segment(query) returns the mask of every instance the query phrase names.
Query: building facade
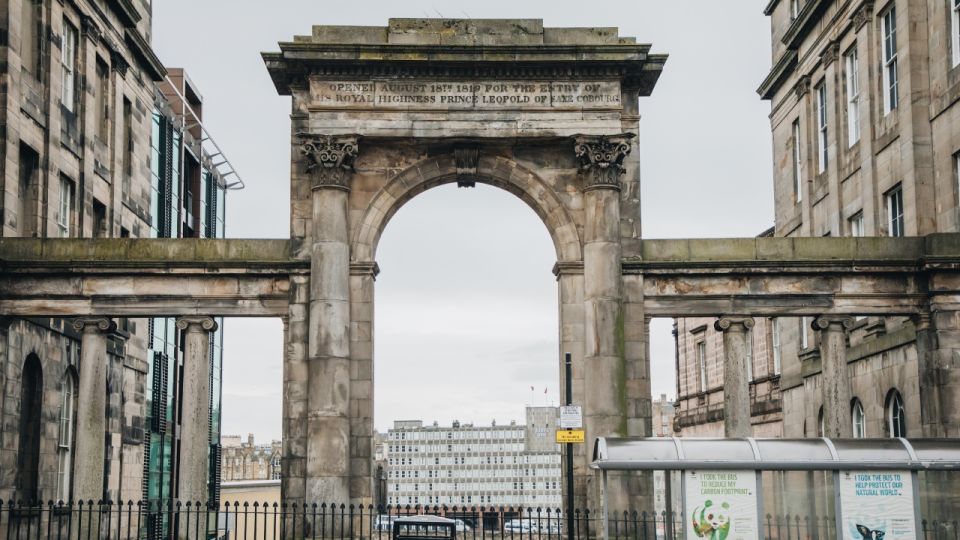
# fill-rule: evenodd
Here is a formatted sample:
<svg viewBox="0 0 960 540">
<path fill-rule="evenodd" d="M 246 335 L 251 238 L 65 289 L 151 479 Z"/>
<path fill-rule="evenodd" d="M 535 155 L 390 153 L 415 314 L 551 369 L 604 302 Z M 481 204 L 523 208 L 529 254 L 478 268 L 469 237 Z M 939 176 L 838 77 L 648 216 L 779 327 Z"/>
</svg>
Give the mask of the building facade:
<svg viewBox="0 0 960 540">
<path fill-rule="evenodd" d="M 772 24 L 772 69 L 757 92 L 771 103 L 775 208 L 774 236 L 915 236 L 960 230 L 960 133 L 953 127 L 960 118 L 960 4 L 951 1 L 921 2 L 910 0 L 867 1 L 771 0 L 765 10 Z M 846 331 L 847 373 L 842 373 L 844 402 L 834 407 L 822 399 L 830 384 L 821 373 L 819 334 L 811 318 L 755 318 L 750 338 L 753 348 L 750 397 L 753 435 L 762 436 L 816 436 L 824 434 L 824 415 L 841 419 L 841 435 L 859 437 L 920 436 L 957 436 L 939 427 L 937 411 L 957 405 L 940 403 L 933 387 L 922 391 L 922 381 L 937 380 L 936 368 L 919 363 L 917 336 L 937 325 L 935 318 L 857 317 L 842 322 Z M 721 332 L 714 329 L 714 320 L 677 320 L 679 409 L 675 429 L 685 435 L 715 435 L 723 433 L 723 349 Z"/>
<path fill-rule="evenodd" d="M 196 139 L 171 134 L 202 131 L 199 98 L 179 69 L 166 70 L 151 49 L 151 3 L 146 0 L 82 0 L 67 2 L 27 0 L 0 4 L 0 19 L 5 35 L 0 46 L 0 179 L 3 183 L 1 237 L 108 238 L 222 236 L 228 169 L 213 166 Z M 152 434 L 174 424 L 176 367 L 171 363 L 159 377 L 155 368 L 158 341 L 170 350 L 179 347 L 171 319 L 93 319 L 5 318 L 0 326 L 0 500 L 72 500 L 77 498 L 137 500 L 152 496 L 164 480 L 157 467 L 173 475 L 177 442 L 173 436 L 158 442 Z M 211 448 L 219 442 L 219 334 L 210 361 L 215 364 L 212 400 L 216 405 L 211 432 Z M 82 351 L 79 340 L 84 332 L 107 333 L 106 351 Z M 75 466 L 78 454 L 98 458 L 102 451 L 103 471 Z M 157 126 L 170 123 L 167 139 L 160 138 Z M 194 111 L 185 114 L 184 102 L 193 99 Z M 173 147 L 180 147 L 180 160 L 175 159 Z M 153 413 L 166 407 L 164 419 Z"/>
<path fill-rule="evenodd" d="M 281 455 L 282 445 L 280 441 L 273 441 L 268 444 L 255 444 L 253 433 L 249 434 L 245 442 L 238 436 L 223 436 L 221 440 L 222 452 L 222 457 L 220 477 L 223 482 L 230 482 L 260 480 L 275 480 L 279 481 L 281 472 Z"/>
<path fill-rule="evenodd" d="M 561 504 L 561 462 L 559 445 L 555 441 L 558 410 L 554 407 L 526 407 L 526 424 L 478 426 L 454 422 L 452 426 L 424 425 L 422 421 L 394 421 L 394 428 L 387 432 L 387 505 L 450 505 L 559 508 Z"/>
</svg>

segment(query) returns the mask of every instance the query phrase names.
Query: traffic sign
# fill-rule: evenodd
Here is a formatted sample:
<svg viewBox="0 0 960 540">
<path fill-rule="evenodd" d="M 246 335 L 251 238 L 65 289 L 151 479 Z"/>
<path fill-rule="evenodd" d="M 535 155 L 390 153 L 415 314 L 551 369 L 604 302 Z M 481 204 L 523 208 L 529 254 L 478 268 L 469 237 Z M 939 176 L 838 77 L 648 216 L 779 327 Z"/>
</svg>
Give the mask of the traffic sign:
<svg viewBox="0 0 960 540">
<path fill-rule="evenodd" d="M 560 407 L 559 427 L 565 429 L 580 429 L 583 427 L 582 418 L 582 408 L 578 405 L 569 405 Z"/>
<path fill-rule="evenodd" d="M 556 443 L 585 443 L 585 432 L 581 429 L 574 430 L 557 430 L 556 435 Z"/>
</svg>

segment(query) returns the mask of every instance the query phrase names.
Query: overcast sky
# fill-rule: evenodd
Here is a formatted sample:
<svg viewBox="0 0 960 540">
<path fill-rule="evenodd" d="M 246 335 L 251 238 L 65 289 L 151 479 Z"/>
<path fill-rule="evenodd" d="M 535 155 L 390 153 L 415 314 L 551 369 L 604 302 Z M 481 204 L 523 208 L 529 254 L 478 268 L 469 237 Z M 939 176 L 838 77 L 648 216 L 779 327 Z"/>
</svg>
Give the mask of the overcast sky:
<svg viewBox="0 0 960 540">
<path fill-rule="evenodd" d="M 761 11 L 767 0 L 637 0 L 588 3 L 559 0 L 492 0 L 461 2 L 434 0 L 365 0 L 358 2 L 287 0 L 161 0 L 154 2 L 153 45 L 165 65 L 185 68 L 204 96 L 204 120 L 248 187 L 228 196 L 228 237 L 279 238 L 288 237 L 289 157 L 289 98 L 277 96 L 258 53 L 278 50 L 276 43 L 309 33 L 312 24 L 385 26 L 389 17 L 542 18 L 545 26 L 614 26 L 670 57 L 653 96 L 641 100 L 642 223 L 645 238 L 754 236 L 773 224 L 769 106 L 754 91 L 770 68 L 770 23 Z M 376 256 L 382 270 L 376 284 L 376 388 L 375 425 L 382 431 L 396 419 L 488 422 L 522 421 L 524 404 L 555 403 L 559 400 L 556 285 L 551 269 L 556 257 L 544 225 L 524 203 L 504 191 L 482 185 L 470 190 L 447 185 L 422 194 L 403 207 L 387 227 Z M 225 334 L 223 434 L 255 434 L 258 440 L 279 439 L 281 432 L 282 329 L 279 320 L 228 319 Z M 657 319 L 651 328 L 653 393 L 675 394 L 671 321 Z"/>
</svg>

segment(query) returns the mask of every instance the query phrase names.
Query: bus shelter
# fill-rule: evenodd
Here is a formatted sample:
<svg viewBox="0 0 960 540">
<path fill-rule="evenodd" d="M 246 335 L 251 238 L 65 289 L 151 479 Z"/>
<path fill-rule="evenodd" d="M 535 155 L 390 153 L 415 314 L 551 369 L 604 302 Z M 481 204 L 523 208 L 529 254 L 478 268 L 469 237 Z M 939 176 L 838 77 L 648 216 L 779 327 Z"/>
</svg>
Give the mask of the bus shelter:
<svg viewBox="0 0 960 540">
<path fill-rule="evenodd" d="M 591 468 L 600 471 L 604 510 L 604 537 L 609 539 L 608 475 L 617 471 L 664 471 L 666 479 L 661 490 L 667 516 L 679 515 L 679 519 L 668 519 L 664 537 L 674 540 L 777 540 L 789 538 L 875 540 L 960 539 L 960 439 L 838 439 L 816 438 L 795 439 L 619 438 L 600 438 L 595 441 Z"/>
</svg>

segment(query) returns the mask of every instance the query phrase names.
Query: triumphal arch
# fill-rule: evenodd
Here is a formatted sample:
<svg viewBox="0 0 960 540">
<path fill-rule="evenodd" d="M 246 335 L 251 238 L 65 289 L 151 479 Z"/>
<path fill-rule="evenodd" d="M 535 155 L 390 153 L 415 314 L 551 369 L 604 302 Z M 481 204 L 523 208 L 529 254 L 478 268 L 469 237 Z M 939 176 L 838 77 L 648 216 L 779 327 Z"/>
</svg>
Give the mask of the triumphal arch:
<svg viewBox="0 0 960 540">
<path fill-rule="evenodd" d="M 556 249 L 561 352 L 572 352 L 574 401 L 583 405 L 587 438 L 651 434 L 647 323 L 651 317 L 715 316 L 725 344 L 725 427 L 729 436 L 749 435 L 750 399 L 745 367 L 745 333 L 757 316 L 812 316 L 820 337 L 826 436 L 849 435 L 849 386 L 843 342 L 850 315 L 908 315 L 918 328 L 926 436 L 960 435 L 960 235 L 945 234 L 916 238 L 780 238 L 645 240 L 641 235 L 638 101 L 649 97 L 667 58 L 609 28 L 544 28 L 540 20 L 391 19 L 386 27 L 319 26 L 262 56 L 279 94 L 292 97 L 290 144 L 291 227 L 289 240 L 88 240 L 0 239 L 0 311 L 3 315 L 76 317 L 83 334 L 84 362 L 96 363 L 112 317 L 177 316 L 186 332 L 186 377 L 204 382 L 209 376 L 205 347 L 213 316 L 281 317 L 284 322 L 283 438 L 283 497 L 287 502 L 371 501 L 372 491 L 374 312 L 377 243 L 386 225 L 402 204 L 431 187 L 454 182 L 465 188 L 484 182 L 517 195 L 543 220 Z M 206 479 L 207 388 L 198 381 L 185 408 L 181 448 L 181 498 L 203 499 Z M 611 478 L 610 508 L 640 508 L 648 488 L 642 477 Z M 595 507 L 586 444 L 576 452 L 576 504 Z M 100 393 L 102 372 L 81 378 L 80 399 Z M 78 448 L 77 467 L 96 472 L 103 455 Z M 96 431 L 102 410 L 95 407 L 79 418 L 78 432 Z"/>
</svg>

